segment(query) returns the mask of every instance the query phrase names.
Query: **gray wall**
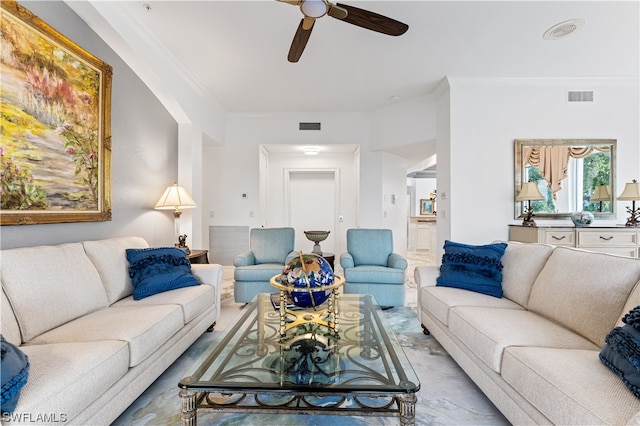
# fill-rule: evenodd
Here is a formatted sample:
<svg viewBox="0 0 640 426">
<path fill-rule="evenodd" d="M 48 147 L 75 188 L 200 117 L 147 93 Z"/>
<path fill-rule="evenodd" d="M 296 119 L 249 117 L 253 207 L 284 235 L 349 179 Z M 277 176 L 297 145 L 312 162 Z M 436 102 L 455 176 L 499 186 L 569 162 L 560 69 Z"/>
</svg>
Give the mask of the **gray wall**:
<svg viewBox="0 0 640 426">
<path fill-rule="evenodd" d="M 31 2 L 21 3 L 54 28 L 92 54 L 113 66 L 112 110 L 112 164 L 111 176 L 113 221 L 40 225 L 4 226 L 0 227 L 0 245 L 1 249 L 44 244 L 53 244 L 126 235 L 136 235 L 144 237 L 152 245 L 172 245 L 175 240 L 173 218 L 170 211 L 154 211 L 153 207 L 166 187 L 177 180 L 178 126 L 173 118 L 139 78 L 82 20 L 61 1 Z"/>
</svg>

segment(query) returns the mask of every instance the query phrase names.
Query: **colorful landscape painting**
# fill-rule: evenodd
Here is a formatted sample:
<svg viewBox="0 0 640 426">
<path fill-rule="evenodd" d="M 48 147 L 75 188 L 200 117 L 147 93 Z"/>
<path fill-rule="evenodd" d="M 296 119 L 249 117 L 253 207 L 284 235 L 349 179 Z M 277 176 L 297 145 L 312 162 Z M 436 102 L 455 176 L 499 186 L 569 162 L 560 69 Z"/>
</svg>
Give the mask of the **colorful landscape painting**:
<svg viewBox="0 0 640 426">
<path fill-rule="evenodd" d="M 43 223 L 77 221 L 110 220 L 106 180 L 109 176 L 105 168 L 109 163 L 110 147 L 106 147 L 109 115 L 109 106 L 105 104 L 109 99 L 111 67 L 87 53 L 16 3 L 3 1 L 1 13 L 0 52 L 0 78 L 2 83 L 0 97 L 0 135 L 1 177 L 0 195 L 2 224 Z M 16 15 L 9 13 L 14 10 L 24 13 Z"/>
</svg>

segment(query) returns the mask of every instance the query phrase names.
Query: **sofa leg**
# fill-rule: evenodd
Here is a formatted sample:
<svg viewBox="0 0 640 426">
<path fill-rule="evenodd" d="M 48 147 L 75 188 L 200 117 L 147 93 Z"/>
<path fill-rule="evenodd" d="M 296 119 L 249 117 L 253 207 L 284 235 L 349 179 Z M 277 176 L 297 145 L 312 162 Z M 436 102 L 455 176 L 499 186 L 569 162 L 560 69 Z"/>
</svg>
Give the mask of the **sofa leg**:
<svg viewBox="0 0 640 426">
<path fill-rule="evenodd" d="M 427 327 L 422 324 L 421 323 L 422 330 L 423 328 L 423 333 L 426 335 L 430 335 L 430 331 L 427 328 Z"/>
<path fill-rule="evenodd" d="M 209 332 L 213 332 L 214 330 L 214 328 L 216 324 L 216 322 L 215 322 L 205 331 Z"/>
</svg>

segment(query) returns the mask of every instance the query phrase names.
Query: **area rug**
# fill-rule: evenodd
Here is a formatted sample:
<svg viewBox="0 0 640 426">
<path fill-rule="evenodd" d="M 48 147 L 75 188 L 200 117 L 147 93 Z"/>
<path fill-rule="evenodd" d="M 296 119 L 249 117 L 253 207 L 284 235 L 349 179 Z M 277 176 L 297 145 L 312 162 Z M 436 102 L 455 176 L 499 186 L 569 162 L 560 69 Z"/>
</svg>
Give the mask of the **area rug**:
<svg viewBox="0 0 640 426">
<path fill-rule="evenodd" d="M 433 337 L 423 334 L 415 312 L 411 307 L 398 307 L 384 312 L 420 380 L 421 389 L 417 395 L 416 425 L 508 425 L 509 423 L 457 365 Z M 180 402 L 177 384 L 181 378 L 187 376 L 193 369 L 195 359 L 213 342 L 220 339 L 221 331 L 205 334 L 197 341 L 112 424 L 118 426 L 180 425 Z M 198 425 L 319 425 L 399 425 L 398 417 L 337 416 L 329 415 L 294 415 L 222 413 L 198 410 Z"/>
</svg>

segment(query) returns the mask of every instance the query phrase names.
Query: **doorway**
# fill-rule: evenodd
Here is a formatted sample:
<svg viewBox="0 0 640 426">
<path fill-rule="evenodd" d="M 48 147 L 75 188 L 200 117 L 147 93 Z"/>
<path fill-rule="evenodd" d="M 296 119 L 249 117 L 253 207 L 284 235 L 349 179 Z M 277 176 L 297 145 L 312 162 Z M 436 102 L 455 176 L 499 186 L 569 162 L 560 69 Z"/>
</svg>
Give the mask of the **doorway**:
<svg viewBox="0 0 640 426">
<path fill-rule="evenodd" d="M 304 252 L 312 252 L 314 243 L 307 239 L 304 233 L 305 230 L 317 230 L 330 231 L 328 238 L 320 243 L 322 251 L 334 253 L 339 249 L 336 244 L 336 221 L 339 199 L 339 169 L 308 169 L 302 170 L 286 169 L 285 174 L 285 202 L 288 218 L 288 225 L 295 229 L 295 248 Z"/>
</svg>

